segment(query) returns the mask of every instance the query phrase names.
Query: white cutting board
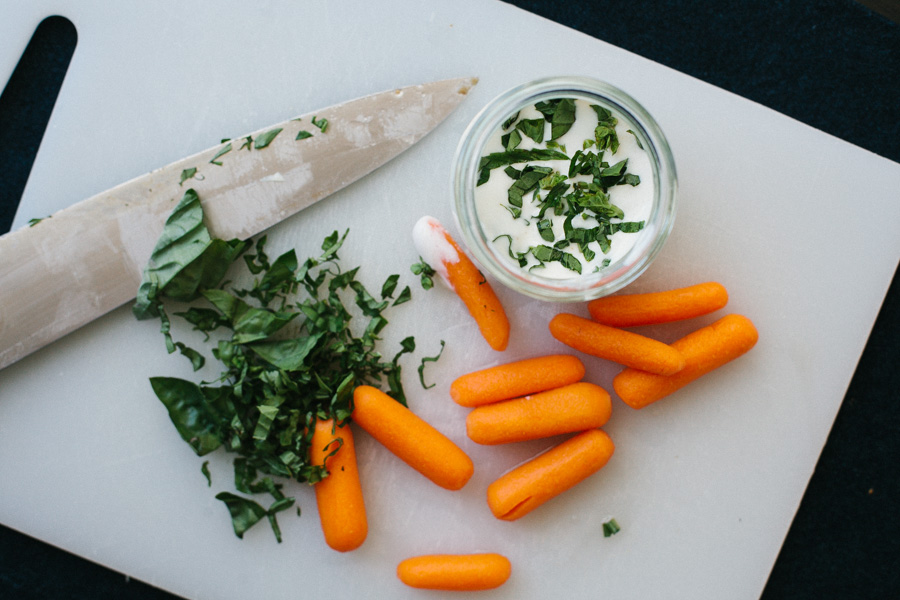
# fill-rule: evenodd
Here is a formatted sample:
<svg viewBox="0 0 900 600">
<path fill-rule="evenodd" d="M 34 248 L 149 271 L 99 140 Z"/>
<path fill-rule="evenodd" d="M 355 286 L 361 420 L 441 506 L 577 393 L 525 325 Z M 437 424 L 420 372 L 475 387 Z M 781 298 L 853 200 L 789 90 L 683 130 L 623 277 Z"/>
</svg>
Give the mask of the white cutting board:
<svg viewBox="0 0 900 600">
<path fill-rule="evenodd" d="M 182 358 L 166 355 L 155 323 L 135 322 L 125 307 L 0 373 L 0 523 L 188 598 L 306 597 L 391 598 L 437 597 L 405 588 L 394 576 L 398 560 L 420 553 L 498 551 L 512 559 L 513 578 L 486 598 L 643 598 L 747 599 L 758 598 L 806 486 L 900 256 L 900 166 L 728 93 L 571 30 L 491 0 L 356 2 L 132 2 L 3 0 L 0 15 L 0 76 L 8 76 L 38 22 L 53 13 L 69 17 L 78 28 L 78 45 L 13 227 L 196 151 L 276 121 L 371 92 L 448 77 L 476 75 L 482 80 L 458 111 L 422 143 L 374 174 L 272 230 L 271 246 L 310 256 L 327 233 L 348 226 L 352 229 L 341 258 L 348 268 L 362 263 L 361 278 L 373 288 L 395 271 L 414 284 L 407 267 L 417 259 L 408 233 L 420 215 L 433 214 L 455 231 L 450 209 L 450 165 L 457 141 L 469 120 L 489 99 L 515 84 L 541 76 L 576 73 L 605 79 L 635 96 L 658 119 L 673 147 L 680 178 L 679 214 L 673 235 L 657 262 L 632 289 L 652 290 L 718 279 L 731 291 L 730 311 L 744 313 L 756 322 L 762 339 L 750 354 L 668 399 L 637 413 L 616 399 L 608 432 L 618 446 L 614 458 L 601 473 L 516 523 L 497 522 L 487 508 L 483 492 L 493 477 L 552 443 L 547 441 L 497 448 L 479 448 L 464 437 L 465 410 L 450 401 L 447 388 L 456 375 L 499 362 L 565 350 L 547 334 L 546 323 L 560 308 L 499 291 L 513 322 L 512 346 L 502 355 L 487 349 L 459 302 L 445 289 L 414 293 L 414 301 L 393 311 L 385 339 L 388 354 L 407 334 L 415 334 L 419 350 L 404 363 L 410 405 L 469 452 L 477 465 L 475 476 L 461 492 L 439 490 L 360 433 L 358 445 L 371 529 L 364 547 L 349 554 L 334 553 L 321 540 L 311 489 L 290 483 L 304 514 L 281 513 L 282 545 L 262 523 L 238 541 L 216 492 L 231 489 L 230 455 L 212 455 L 213 487 L 207 487 L 198 459 L 178 437 L 146 381 L 153 375 L 192 376 Z M 423 391 L 415 374 L 420 357 L 436 354 L 441 338 L 448 342 L 443 358 L 425 371 L 436 387 Z M 617 367 L 586 357 L 589 379 L 608 388 Z M 720 315 L 649 331 L 668 341 Z M 600 524 L 611 515 L 623 526 L 620 534 L 604 540 Z M 542 43 L 509 47 L 510 33 Z"/>
</svg>

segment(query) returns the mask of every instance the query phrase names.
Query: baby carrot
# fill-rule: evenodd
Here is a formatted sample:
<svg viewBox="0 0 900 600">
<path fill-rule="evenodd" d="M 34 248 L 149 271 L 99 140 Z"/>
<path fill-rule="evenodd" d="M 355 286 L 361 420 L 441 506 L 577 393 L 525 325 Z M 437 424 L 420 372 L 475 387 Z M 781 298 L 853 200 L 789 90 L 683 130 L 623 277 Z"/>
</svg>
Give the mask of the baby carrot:
<svg viewBox="0 0 900 600">
<path fill-rule="evenodd" d="M 523 441 L 600 427 L 608 421 L 611 413 L 611 397 L 602 387 L 586 382 L 580 382 L 516 399 L 499 402 L 475 408 L 469 414 L 466 421 L 468 437 L 477 443 L 489 445 Z"/>
<path fill-rule="evenodd" d="M 324 465 L 329 472 L 328 476 L 314 485 L 315 494 L 321 525 L 326 542 L 332 549 L 342 552 L 357 549 L 367 537 L 367 519 L 358 470 L 353 436 L 348 423 L 337 430 L 332 419 L 318 419 L 315 426 L 310 449 L 310 460 L 313 465 Z"/>
<path fill-rule="evenodd" d="M 456 555 L 442 554 L 417 556 L 404 560 L 398 565 L 397 574 L 402 582 L 414 588 L 455 591 L 469 591 L 493 589 L 498 587 L 507 581 L 511 573 L 511 563 L 505 556 L 494 553 Z"/>
<path fill-rule="evenodd" d="M 487 492 L 488 505 L 496 518 L 509 521 L 516 520 L 585 479 L 602 468 L 613 454 L 614 446 L 608 435 L 600 429 L 592 429 L 576 435 L 505 474 L 489 485 Z"/>
<path fill-rule="evenodd" d="M 758 339 L 758 333 L 752 322 L 742 315 L 730 314 L 709 325 L 691 333 L 672 344 L 685 358 L 685 367 L 678 373 L 666 377 L 628 368 L 619 373 L 613 380 L 613 387 L 624 402 L 636 409 L 642 408 L 674 392 L 700 377 L 746 353 L 755 345 Z"/>
<path fill-rule="evenodd" d="M 351 419 L 399 458 L 439 486 L 451 490 L 461 489 L 468 481 L 474 472 L 473 462 L 458 446 L 410 410 L 376 388 L 369 386 L 359 386 L 354 391 L 354 407 Z"/>
<path fill-rule="evenodd" d="M 442 278 L 456 293 L 463 302 L 476 322 L 484 338 L 493 349 L 501 351 L 507 347 L 510 333 L 510 325 L 503 307 L 488 281 L 438 221 L 432 217 L 424 216 L 414 226 L 413 237 L 416 248 L 422 258 L 440 274 Z"/>
<path fill-rule="evenodd" d="M 713 312 L 725 306 L 728 300 L 728 295 L 725 287 L 716 282 L 706 282 L 687 287 L 651 293 L 627 294 L 612 296 L 596 299 L 588 303 L 588 309 L 592 319 L 605 325 L 616 327 L 628 327 L 663 323 L 692 318 Z"/>
<path fill-rule="evenodd" d="M 455 402 L 466 407 L 474 407 L 498 401 L 511 399 L 551 389 L 580 381 L 586 372 L 582 362 L 575 356 L 558 354 L 534 358 L 503 364 L 463 375 L 455 380 L 450 387 L 450 395 Z"/>
<path fill-rule="evenodd" d="M 659 374 L 670 375 L 681 370 L 684 365 L 684 359 L 676 349 L 659 341 L 625 330 L 611 327 L 571 314 L 562 313 L 555 316 L 549 324 L 550 332 L 556 339 L 577 350 L 627 366 Z"/>
</svg>

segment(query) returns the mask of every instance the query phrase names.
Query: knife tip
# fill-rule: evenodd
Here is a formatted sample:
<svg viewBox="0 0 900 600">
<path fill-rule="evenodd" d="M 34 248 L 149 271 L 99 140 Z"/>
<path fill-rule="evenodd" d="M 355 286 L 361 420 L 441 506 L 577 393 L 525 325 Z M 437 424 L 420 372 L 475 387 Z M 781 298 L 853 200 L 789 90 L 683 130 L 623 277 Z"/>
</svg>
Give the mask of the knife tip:
<svg viewBox="0 0 900 600">
<path fill-rule="evenodd" d="M 479 77 L 470 77 L 468 78 L 464 78 L 461 80 L 461 84 L 457 92 L 461 95 L 467 95 L 472 88 L 479 83 Z"/>
</svg>

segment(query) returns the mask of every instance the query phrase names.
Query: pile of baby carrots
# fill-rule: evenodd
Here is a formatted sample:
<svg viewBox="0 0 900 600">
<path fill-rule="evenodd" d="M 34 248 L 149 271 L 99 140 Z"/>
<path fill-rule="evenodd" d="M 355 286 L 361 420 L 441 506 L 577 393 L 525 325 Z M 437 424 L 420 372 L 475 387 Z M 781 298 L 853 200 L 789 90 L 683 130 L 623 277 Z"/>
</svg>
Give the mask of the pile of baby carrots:
<svg viewBox="0 0 900 600">
<path fill-rule="evenodd" d="M 583 380 L 587 369 L 577 356 L 553 354 L 503 364 L 461 375 L 450 385 L 451 400 L 469 409 L 465 425 L 469 439 L 481 445 L 499 445 L 568 434 L 566 439 L 494 480 L 486 489 L 487 505 L 497 519 L 515 521 L 596 473 L 608 463 L 616 447 L 602 428 L 611 418 L 612 400 L 607 390 Z M 613 379 L 613 388 L 621 400 L 636 410 L 650 405 L 749 351 L 759 338 L 753 323 L 742 315 L 730 314 L 670 344 L 625 329 L 690 319 L 717 311 L 727 305 L 728 293 L 719 283 L 709 282 L 675 290 L 601 298 L 587 303 L 589 318 L 562 312 L 549 321 L 550 333 L 560 342 L 582 353 L 617 363 L 625 368 Z M 459 491 L 475 472 L 472 460 L 453 442 L 406 407 L 373 386 L 361 386 L 355 389 L 351 420 L 408 465 L 442 488 Z M 328 420 L 317 422 L 312 443 L 312 462 L 326 466 L 330 475 L 314 485 L 324 538 L 334 550 L 349 551 L 361 546 L 368 533 L 351 427 Z M 511 329 L 503 308 L 489 284 L 448 233 L 434 219 L 426 218 L 417 225 L 442 246 L 436 270 L 466 305 L 488 344 L 496 350 L 505 350 Z M 512 574 L 508 558 L 495 553 L 435 554 L 408 558 L 398 565 L 397 576 L 411 587 L 446 590 L 482 590 L 501 586 Z"/>
</svg>

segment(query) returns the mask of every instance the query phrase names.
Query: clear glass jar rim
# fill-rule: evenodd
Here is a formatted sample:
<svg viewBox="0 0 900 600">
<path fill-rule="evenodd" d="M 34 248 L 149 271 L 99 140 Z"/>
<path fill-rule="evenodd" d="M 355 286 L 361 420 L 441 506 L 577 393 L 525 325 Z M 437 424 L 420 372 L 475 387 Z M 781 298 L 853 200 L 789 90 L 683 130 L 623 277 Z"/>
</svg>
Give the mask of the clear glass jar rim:
<svg viewBox="0 0 900 600">
<path fill-rule="evenodd" d="M 610 294 L 635 280 L 652 262 L 670 233 L 674 221 L 677 180 L 673 156 L 665 136 L 654 118 L 630 95 L 606 82 L 582 76 L 566 76 L 539 79 L 513 87 L 489 102 L 475 117 L 464 132 L 457 150 L 453 168 L 454 215 L 468 247 L 476 259 L 496 278 L 506 286 L 538 299 L 560 301 L 578 301 Z M 533 275 L 514 267 L 498 256 L 480 226 L 475 205 L 474 192 L 478 164 L 487 141 L 507 118 L 520 109 L 542 100 L 562 97 L 582 98 L 606 105 L 622 115 L 637 129 L 653 164 L 655 189 L 654 205 L 642 236 L 622 259 L 599 273 L 558 280 Z"/>
</svg>

